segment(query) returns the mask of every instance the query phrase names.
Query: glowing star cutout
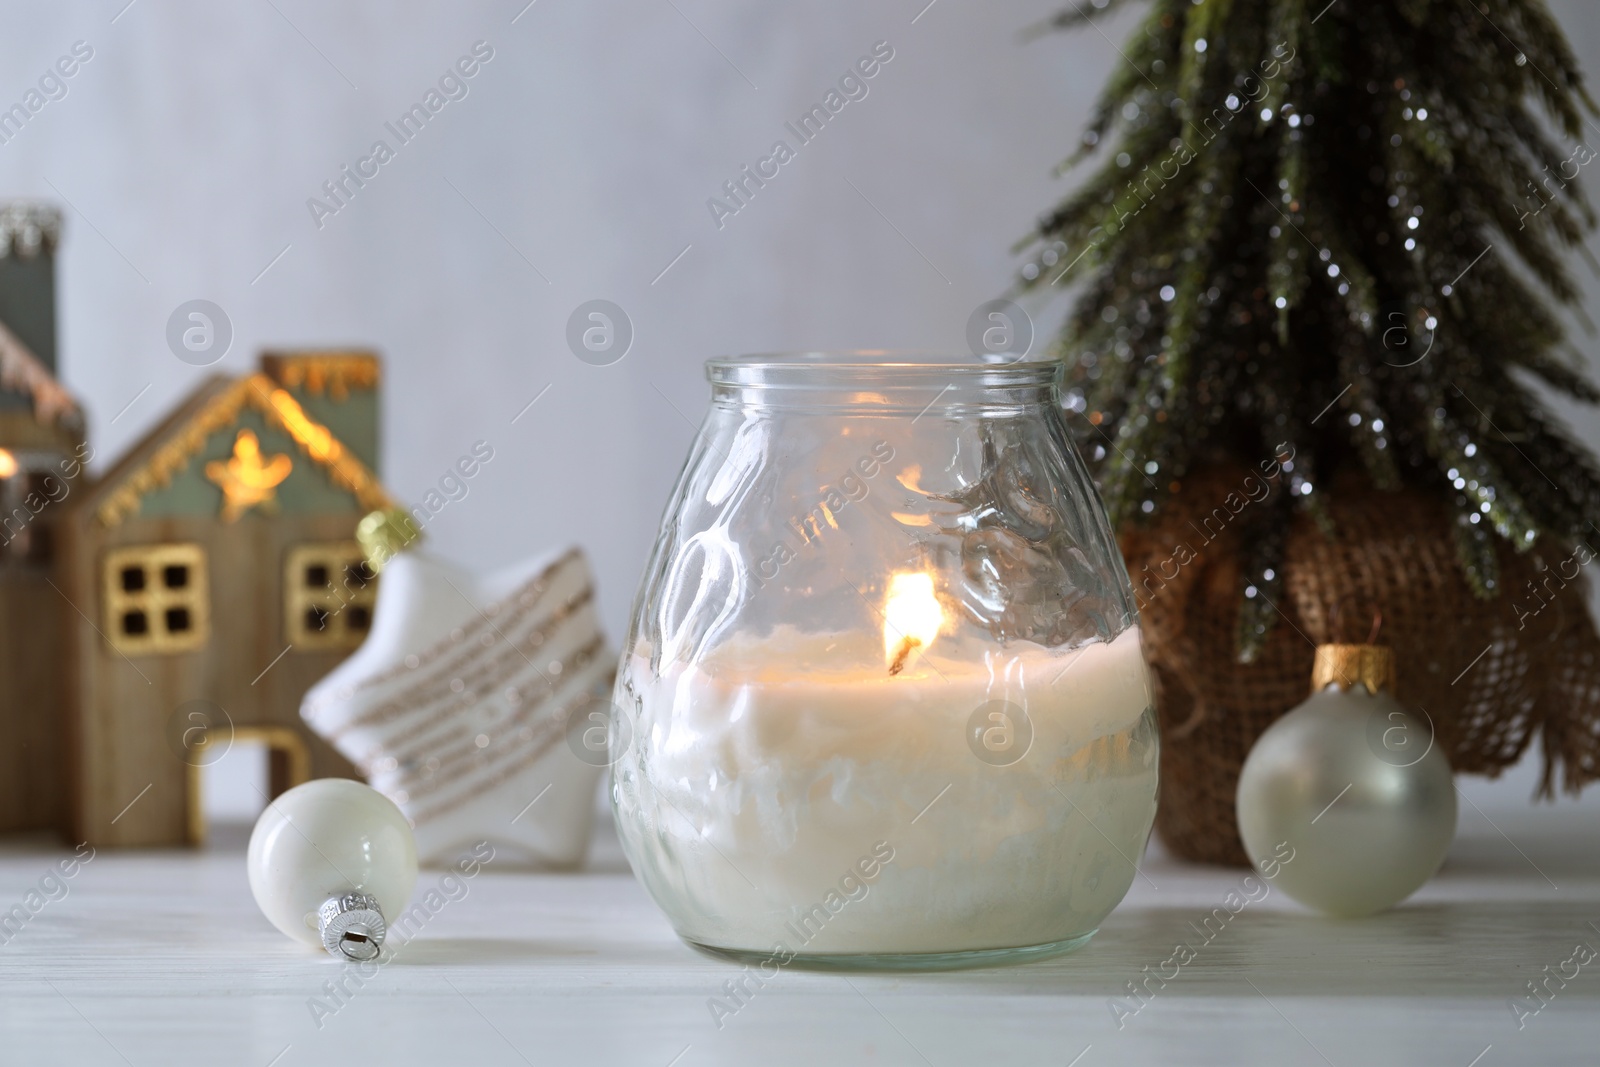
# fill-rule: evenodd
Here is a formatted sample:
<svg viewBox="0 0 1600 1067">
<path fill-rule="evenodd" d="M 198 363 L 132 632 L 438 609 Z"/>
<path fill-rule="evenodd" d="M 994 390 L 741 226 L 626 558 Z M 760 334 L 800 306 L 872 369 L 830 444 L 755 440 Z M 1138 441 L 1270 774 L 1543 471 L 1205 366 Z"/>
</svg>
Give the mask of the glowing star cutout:
<svg viewBox="0 0 1600 1067">
<path fill-rule="evenodd" d="M 265 461 L 256 434 L 248 429 L 241 429 L 235 439 L 233 456 L 229 459 L 209 462 L 206 466 L 206 477 L 222 489 L 224 498 L 221 516 L 225 522 L 234 522 L 250 508 L 274 502 L 276 489 L 290 474 L 294 462 L 288 454 L 278 454 Z"/>
</svg>

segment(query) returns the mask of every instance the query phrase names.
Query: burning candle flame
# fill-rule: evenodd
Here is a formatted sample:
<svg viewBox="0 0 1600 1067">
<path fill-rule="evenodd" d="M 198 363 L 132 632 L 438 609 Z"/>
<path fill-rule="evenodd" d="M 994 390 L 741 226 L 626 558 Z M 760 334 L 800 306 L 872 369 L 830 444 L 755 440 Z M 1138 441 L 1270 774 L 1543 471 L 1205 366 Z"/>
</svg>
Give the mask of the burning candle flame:
<svg viewBox="0 0 1600 1067">
<path fill-rule="evenodd" d="M 884 640 L 886 661 L 891 675 L 900 674 L 913 650 L 927 648 L 939 633 L 944 621 L 944 612 L 935 594 L 932 575 L 923 573 L 902 573 L 891 576 L 885 610 Z"/>
</svg>

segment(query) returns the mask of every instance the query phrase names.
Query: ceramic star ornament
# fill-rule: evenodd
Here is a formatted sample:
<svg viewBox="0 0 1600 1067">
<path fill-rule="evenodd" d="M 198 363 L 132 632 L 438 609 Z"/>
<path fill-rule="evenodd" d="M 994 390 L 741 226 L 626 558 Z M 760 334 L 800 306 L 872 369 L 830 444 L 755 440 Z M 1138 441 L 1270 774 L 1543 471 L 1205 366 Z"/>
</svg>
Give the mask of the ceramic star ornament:
<svg viewBox="0 0 1600 1067">
<path fill-rule="evenodd" d="M 307 693 L 301 717 L 363 771 L 372 786 L 398 805 L 413 827 L 420 861 L 446 865 L 487 839 L 508 861 L 543 866 L 576 866 L 586 852 L 598 778 L 606 762 L 606 716 L 616 657 L 600 630 L 589 567 L 576 547 L 480 576 L 413 547 L 397 554 L 372 553 L 383 565 L 370 636 L 355 653 Z"/>
</svg>

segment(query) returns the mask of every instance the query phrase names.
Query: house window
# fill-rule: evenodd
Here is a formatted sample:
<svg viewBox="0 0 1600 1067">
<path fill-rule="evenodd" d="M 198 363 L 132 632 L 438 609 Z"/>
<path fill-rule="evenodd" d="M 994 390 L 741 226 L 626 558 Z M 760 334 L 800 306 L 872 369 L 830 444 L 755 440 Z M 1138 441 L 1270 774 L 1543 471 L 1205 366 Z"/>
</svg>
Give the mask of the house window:
<svg viewBox="0 0 1600 1067">
<path fill-rule="evenodd" d="M 209 608 L 205 552 L 199 544 L 161 544 L 118 549 L 107 553 L 104 565 L 105 632 L 114 648 L 125 654 L 171 654 L 202 648 L 209 636 Z"/>
<path fill-rule="evenodd" d="M 60 458 L 54 453 L 15 452 L 0 447 L 0 565 L 13 564 L 48 571 L 53 559 L 53 532 L 59 503 L 67 498 L 67 483 L 54 469 Z"/>
<path fill-rule="evenodd" d="M 298 649 L 350 649 L 362 644 L 370 630 L 378 580 L 357 541 L 305 544 L 290 550 L 284 571 L 286 639 Z"/>
</svg>

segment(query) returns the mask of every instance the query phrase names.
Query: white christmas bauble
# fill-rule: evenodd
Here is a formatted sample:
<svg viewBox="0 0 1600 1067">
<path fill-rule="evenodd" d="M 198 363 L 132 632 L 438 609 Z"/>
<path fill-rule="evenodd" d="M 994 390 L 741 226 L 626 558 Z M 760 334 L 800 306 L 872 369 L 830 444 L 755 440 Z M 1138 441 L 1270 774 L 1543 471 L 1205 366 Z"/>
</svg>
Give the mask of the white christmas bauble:
<svg viewBox="0 0 1600 1067">
<path fill-rule="evenodd" d="M 1335 916 L 1366 916 L 1405 900 L 1437 871 L 1455 835 L 1457 803 L 1451 770 L 1444 754 L 1434 742 L 1430 722 L 1405 710 L 1385 689 L 1373 694 L 1360 682 L 1346 689 L 1330 684 L 1270 726 L 1253 747 L 1242 769 L 1237 792 L 1237 819 L 1243 845 L 1253 864 L 1272 875 L 1274 885 L 1299 902 Z"/>
<path fill-rule="evenodd" d="M 401 810 L 376 790 L 350 779 L 329 778 L 309 781 L 273 799 L 256 823 L 248 846 L 248 876 L 254 900 L 271 923 L 289 937 L 349 959 L 370 959 L 378 954 L 388 925 L 408 904 L 418 876 L 417 850 L 412 832 Z"/>
</svg>

